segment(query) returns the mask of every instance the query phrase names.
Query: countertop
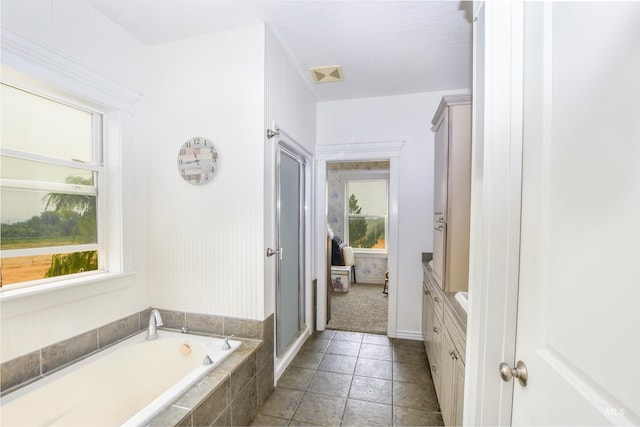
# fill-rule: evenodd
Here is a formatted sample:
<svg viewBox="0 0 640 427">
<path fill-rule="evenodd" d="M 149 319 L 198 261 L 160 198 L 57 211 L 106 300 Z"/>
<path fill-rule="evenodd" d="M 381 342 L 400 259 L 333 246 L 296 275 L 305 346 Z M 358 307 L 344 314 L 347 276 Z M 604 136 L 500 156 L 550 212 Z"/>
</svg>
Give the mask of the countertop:
<svg viewBox="0 0 640 427">
<path fill-rule="evenodd" d="M 454 316 L 458 323 L 463 333 L 466 334 L 467 324 L 467 313 L 462 307 L 455 297 L 456 292 L 442 291 L 440 288 L 439 290 L 443 293 L 445 302 L 451 310 L 450 311 Z M 422 253 L 422 258 L 423 270 L 431 272 L 431 268 L 428 263 L 432 258 L 432 253 Z"/>
</svg>

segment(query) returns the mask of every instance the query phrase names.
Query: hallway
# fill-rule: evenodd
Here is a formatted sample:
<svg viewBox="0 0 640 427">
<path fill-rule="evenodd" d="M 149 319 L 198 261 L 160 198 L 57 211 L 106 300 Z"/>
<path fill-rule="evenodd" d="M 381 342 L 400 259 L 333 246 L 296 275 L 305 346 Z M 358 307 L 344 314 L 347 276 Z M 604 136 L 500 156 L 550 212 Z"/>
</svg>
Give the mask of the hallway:
<svg viewBox="0 0 640 427">
<path fill-rule="evenodd" d="M 444 425 L 442 419 L 422 342 L 389 338 L 383 335 L 327 330 L 311 336 L 279 381 L 273 393 L 265 402 L 252 424 L 256 426 L 312 425 L 345 426 L 363 425 L 408 426 Z"/>
</svg>

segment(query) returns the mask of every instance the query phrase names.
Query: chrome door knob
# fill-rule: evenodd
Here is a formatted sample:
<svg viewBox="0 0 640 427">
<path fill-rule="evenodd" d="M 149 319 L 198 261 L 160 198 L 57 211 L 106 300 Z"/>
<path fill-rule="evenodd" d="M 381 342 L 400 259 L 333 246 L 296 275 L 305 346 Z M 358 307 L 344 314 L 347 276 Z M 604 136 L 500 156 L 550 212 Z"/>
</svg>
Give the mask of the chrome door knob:
<svg viewBox="0 0 640 427">
<path fill-rule="evenodd" d="M 524 362 L 518 361 L 515 368 L 510 367 L 507 363 L 503 362 L 499 365 L 499 369 L 500 375 L 503 381 L 507 382 L 511 381 L 514 377 L 517 378 L 521 386 L 526 387 L 528 378 L 528 373 L 527 368 Z"/>
</svg>

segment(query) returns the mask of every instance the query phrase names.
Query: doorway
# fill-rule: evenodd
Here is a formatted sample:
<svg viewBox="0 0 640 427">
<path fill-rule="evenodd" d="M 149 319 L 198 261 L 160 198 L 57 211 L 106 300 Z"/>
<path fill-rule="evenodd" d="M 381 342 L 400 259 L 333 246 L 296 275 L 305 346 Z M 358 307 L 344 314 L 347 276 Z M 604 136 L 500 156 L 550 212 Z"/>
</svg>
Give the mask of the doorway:
<svg viewBox="0 0 640 427">
<path fill-rule="evenodd" d="M 388 312 L 388 292 L 385 288 L 385 277 L 388 270 L 388 190 L 390 161 L 371 161 L 327 162 L 327 211 L 326 218 L 332 241 L 332 271 L 329 288 L 330 300 L 330 317 L 326 328 L 347 331 L 381 334 L 387 334 Z"/>
<path fill-rule="evenodd" d="M 388 214 L 388 234 L 386 243 L 388 248 L 388 297 L 387 327 L 386 334 L 391 337 L 396 337 L 397 289 L 397 281 L 398 219 L 397 215 L 399 180 L 399 155 L 404 142 L 399 141 L 369 143 L 365 142 L 340 145 L 316 146 L 316 231 L 316 252 L 317 295 L 316 328 L 321 331 L 326 329 L 328 321 L 328 296 L 330 292 L 329 280 L 330 276 L 329 263 L 327 257 L 327 232 L 328 228 L 327 217 L 328 194 L 327 189 L 327 164 L 333 162 L 389 161 Z"/>
</svg>

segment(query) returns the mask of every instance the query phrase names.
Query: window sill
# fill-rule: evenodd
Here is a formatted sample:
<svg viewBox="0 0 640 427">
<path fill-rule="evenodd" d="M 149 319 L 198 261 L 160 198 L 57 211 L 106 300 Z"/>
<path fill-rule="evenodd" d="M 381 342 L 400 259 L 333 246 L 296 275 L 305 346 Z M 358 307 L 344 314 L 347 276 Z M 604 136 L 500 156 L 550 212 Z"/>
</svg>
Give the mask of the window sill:
<svg viewBox="0 0 640 427">
<path fill-rule="evenodd" d="M 0 290 L 0 303 L 2 303 L 2 317 L 5 318 L 77 300 L 133 286 L 133 280 L 116 280 L 134 276 L 134 272 L 122 273 L 107 273 L 88 274 L 84 276 L 61 280 L 47 285 L 27 286 L 9 290 L 10 284 Z M 7 302 L 13 303 L 6 306 Z"/>
</svg>

